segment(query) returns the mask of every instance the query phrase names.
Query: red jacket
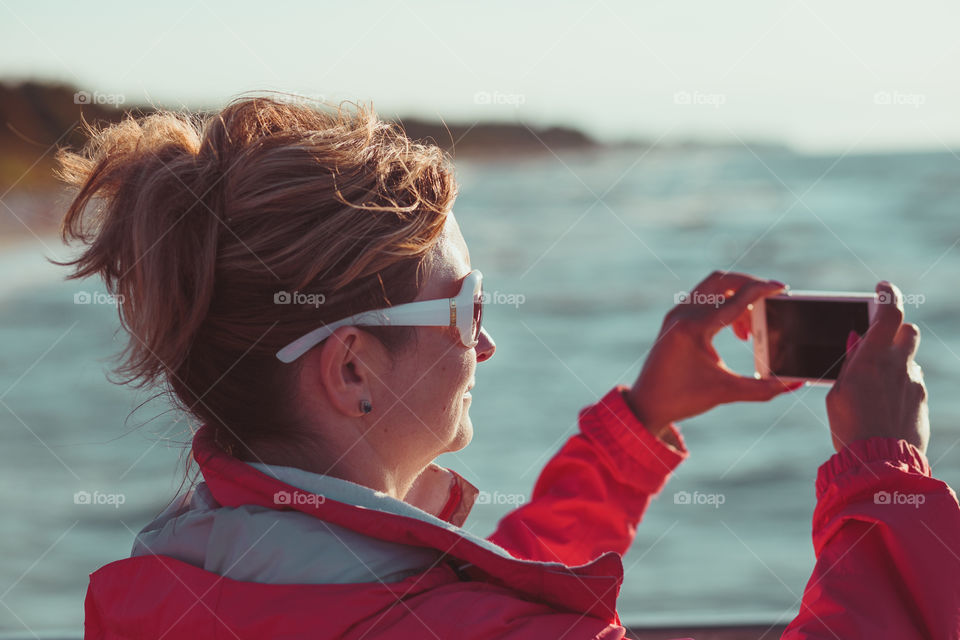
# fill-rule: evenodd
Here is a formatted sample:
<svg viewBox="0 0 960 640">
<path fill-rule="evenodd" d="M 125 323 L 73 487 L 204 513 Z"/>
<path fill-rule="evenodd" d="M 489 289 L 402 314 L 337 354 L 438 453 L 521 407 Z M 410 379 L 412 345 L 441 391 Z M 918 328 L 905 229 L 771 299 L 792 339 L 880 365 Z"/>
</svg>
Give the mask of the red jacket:
<svg viewBox="0 0 960 640">
<path fill-rule="evenodd" d="M 283 584 L 231 579 L 166 555 L 141 555 L 111 563 L 92 574 L 86 600 L 86 639 L 189 638 L 579 638 L 622 639 L 624 632 L 614 607 L 623 576 L 621 556 L 629 548 L 643 512 L 687 453 L 669 448 L 646 431 L 625 404 L 619 387 L 580 414 L 580 429 L 549 462 L 538 479 L 530 501 L 507 515 L 487 542 L 458 528 L 475 497 L 475 489 L 456 475 L 447 486 L 448 498 L 436 515 L 416 518 L 316 497 L 220 452 L 205 428 L 196 435 L 193 452 L 215 505 L 242 517 L 249 510 L 275 510 L 277 519 L 293 510 L 368 539 L 436 551 L 435 562 L 403 580 L 320 584 Z M 854 443 L 820 468 L 817 484 L 818 504 L 814 519 L 814 541 L 818 559 L 799 614 L 787 632 L 787 638 L 960 638 L 960 508 L 950 487 L 930 477 L 924 455 L 901 440 L 874 439 Z M 262 535 L 250 552 L 266 566 L 296 547 L 298 541 Z M 894 496 L 885 504 L 880 491 L 918 496 L 909 504 Z M 277 494 L 294 495 L 284 507 L 277 504 Z"/>
</svg>

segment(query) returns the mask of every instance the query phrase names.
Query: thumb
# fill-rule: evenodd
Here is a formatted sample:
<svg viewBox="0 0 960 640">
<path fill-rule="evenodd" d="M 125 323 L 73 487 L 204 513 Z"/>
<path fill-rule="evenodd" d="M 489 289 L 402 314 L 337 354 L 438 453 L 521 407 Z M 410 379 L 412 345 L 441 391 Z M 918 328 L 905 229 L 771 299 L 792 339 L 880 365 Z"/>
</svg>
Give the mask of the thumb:
<svg viewBox="0 0 960 640">
<path fill-rule="evenodd" d="M 783 393 L 797 390 L 806 384 L 802 381 L 787 382 L 775 377 L 758 379 L 744 376 L 734 375 L 729 378 L 729 391 L 727 395 L 730 396 L 729 402 L 740 401 L 767 401 Z"/>
</svg>

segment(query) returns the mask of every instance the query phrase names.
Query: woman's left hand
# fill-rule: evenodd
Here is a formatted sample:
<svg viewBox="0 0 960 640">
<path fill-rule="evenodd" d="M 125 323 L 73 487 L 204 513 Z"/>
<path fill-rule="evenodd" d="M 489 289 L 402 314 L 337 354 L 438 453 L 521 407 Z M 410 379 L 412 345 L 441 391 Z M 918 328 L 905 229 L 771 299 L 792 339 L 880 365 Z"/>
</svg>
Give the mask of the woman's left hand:
<svg viewBox="0 0 960 640">
<path fill-rule="evenodd" d="M 627 401 L 645 427 L 658 437 L 664 437 L 671 423 L 703 413 L 720 404 L 738 401 L 766 401 L 784 392 L 798 388 L 802 383 L 787 384 L 775 378 L 758 379 L 738 375 L 728 368 L 713 348 L 712 339 L 724 326 L 732 325 L 737 336 L 743 340 L 749 339 L 751 304 L 758 299 L 773 295 L 786 288 L 784 284 L 739 273 L 716 271 L 695 287 L 684 302 L 679 303 L 667 314 L 655 343 L 636 382 L 626 395 Z"/>
</svg>

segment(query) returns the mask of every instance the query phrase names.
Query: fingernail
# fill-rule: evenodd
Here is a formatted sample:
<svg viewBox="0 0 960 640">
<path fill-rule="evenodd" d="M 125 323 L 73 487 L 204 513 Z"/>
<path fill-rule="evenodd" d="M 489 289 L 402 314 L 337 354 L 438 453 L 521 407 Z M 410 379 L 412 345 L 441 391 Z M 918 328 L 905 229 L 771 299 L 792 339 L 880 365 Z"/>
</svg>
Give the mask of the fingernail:
<svg viewBox="0 0 960 640">
<path fill-rule="evenodd" d="M 791 392 L 803 387 L 807 385 L 805 381 L 799 381 L 790 384 L 786 388 L 786 392 Z"/>
<path fill-rule="evenodd" d="M 779 281 L 774 280 L 770 280 L 770 284 L 775 285 L 781 288 L 790 288 L 786 284 Z"/>
<path fill-rule="evenodd" d="M 850 353 L 850 350 L 857 346 L 861 339 L 860 334 L 855 331 L 851 331 L 847 336 L 847 353 Z"/>
</svg>

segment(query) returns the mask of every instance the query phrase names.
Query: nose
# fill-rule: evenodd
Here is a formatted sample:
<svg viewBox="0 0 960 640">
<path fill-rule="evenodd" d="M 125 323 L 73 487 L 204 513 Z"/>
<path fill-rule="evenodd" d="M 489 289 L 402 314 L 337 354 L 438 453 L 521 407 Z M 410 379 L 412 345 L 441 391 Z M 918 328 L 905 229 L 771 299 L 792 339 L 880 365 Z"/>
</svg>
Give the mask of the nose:
<svg viewBox="0 0 960 640">
<path fill-rule="evenodd" d="M 478 342 L 475 348 L 477 356 L 477 362 L 483 362 L 490 359 L 494 354 L 496 350 L 496 345 L 492 338 L 485 328 L 481 328 L 481 330 Z"/>
</svg>

